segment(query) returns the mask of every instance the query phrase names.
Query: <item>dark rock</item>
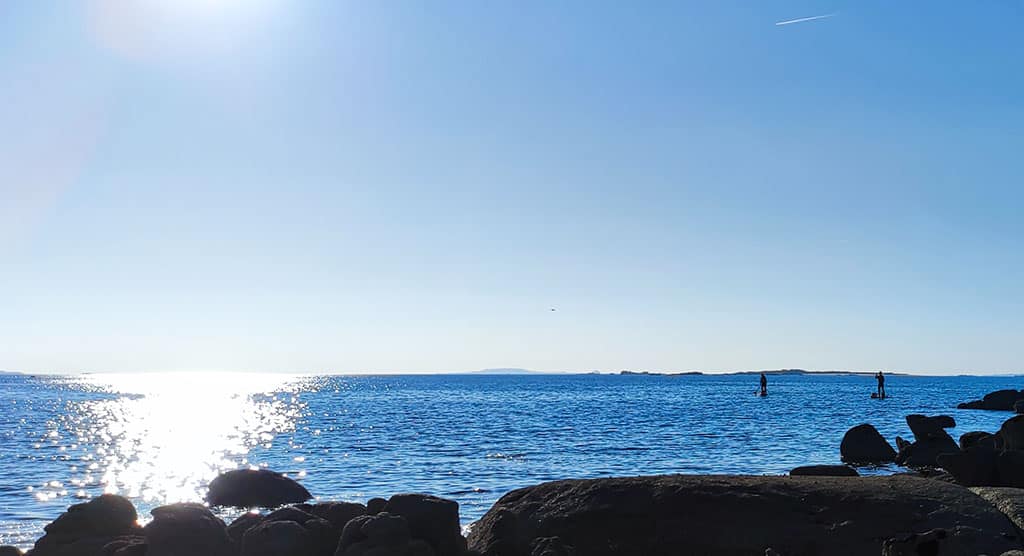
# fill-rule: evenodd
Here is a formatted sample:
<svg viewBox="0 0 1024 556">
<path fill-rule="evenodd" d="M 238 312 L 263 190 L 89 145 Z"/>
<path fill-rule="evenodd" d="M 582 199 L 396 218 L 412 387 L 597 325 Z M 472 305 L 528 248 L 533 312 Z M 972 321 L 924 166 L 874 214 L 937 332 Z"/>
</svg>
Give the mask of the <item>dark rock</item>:
<svg viewBox="0 0 1024 556">
<path fill-rule="evenodd" d="M 1024 399 L 1015 402 L 1013 407 L 1013 411 L 1018 414 L 1024 414 Z"/>
<path fill-rule="evenodd" d="M 328 521 L 302 509 L 313 510 L 313 505 L 304 504 L 298 507 L 294 506 L 287 506 L 274 511 L 264 517 L 264 522 L 274 522 L 287 521 L 299 524 L 305 529 L 308 535 L 310 553 L 318 555 L 331 556 L 337 547 L 342 528 L 336 528 Z"/>
<path fill-rule="evenodd" d="M 408 522 L 413 537 L 427 541 L 437 556 L 454 556 L 463 554 L 466 550 L 466 541 L 461 532 L 458 502 L 424 494 L 399 494 L 391 497 L 384 510 L 388 513 L 404 517 Z"/>
<path fill-rule="evenodd" d="M 146 554 L 148 549 L 145 537 L 137 536 L 132 536 L 128 537 L 120 537 L 104 545 L 101 552 L 102 556 L 142 556 Z"/>
<path fill-rule="evenodd" d="M 1015 451 L 1006 451 L 999 453 L 996 462 L 996 466 L 999 480 L 998 484 L 993 486 L 1000 486 L 1020 488 L 1024 488 L 1024 451 Z"/>
<path fill-rule="evenodd" d="M 129 500 L 120 496 L 105 494 L 87 502 L 70 506 L 68 510 L 44 528 L 45 535 L 37 540 L 31 553 L 36 556 L 64 555 L 87 556 L 101 553 L 102 547 L 118 537 L 138 534 L 140 528 L 137 523 L 137 512 Z"/>
<path fill-rule="evenodd" d="M 895 439 L 897 453 L 909 447 L 913 443 L 906 440 L 899 436 L 896 436 Z"/>
<path fill-rule="evenodd" d="M 350 520 L 343 529 L 339 542 L 338 550 L 338 554 L 341 554 L 345 548 L 346 548 L 369 538 L 362 530 L 363 525 L 373 519 L 377 514 L 358 516 Z"/>
<path fill-rule="evenodd" d="M 959 443 L 961 450 L 966 450 L 971 447 L 978 445 L 983 441 L 993 436 L 992 434 L 984 431 L 971 431 L 960 436 Z"/>
<path fill-rule="evenodd" d="M 975 555 L 974 550 L 978 537 L 984 535 L 981 531 L 968 527 L 954 527 L 950 529 L 935 529 L 922 533 L 917 533 L 898 539 L 889 539 L 883 543 L 882 556 L 917 556 L 966 555 Z"/>
<path fill-rule="evenodd" d="M 408 521 L 403 517 L 384 512 L 376 515 L 362 524 L 361 530 L 367 539 L 383 544 L 396 543 L 407 543 L 412 537 Z"/>
<path fill-rule="evenodd" d="M 841 458 L 843 462 L 856 465 L 890 463 L 894 461 L 897 455 L 895 450 L 891 446 L 871 424 L 862 424 L 852 428 L 845 433 L 840 446 Z"/>
<path fill-rule="evenodd" d="M 564 546 L 573 547 L 579 556 L 673 556 L 681 554 L 764 554 L 767 547 L 786 555 L 860 556 L 880 553 L 882 539 L 903 538 L 915 532 L 961 526 L 978 532 L 976 537 L 961 536 L 972 554 L 997 554 L 1019 547 L 1017 529 L 999 510 L 963 487 L 939 481 L 907 477 L 761 477 L 676 475 L 668 476 L 559 481 L 513 491 L 502 497 L 473 528 L 468 542 L 471 550 L 490 556 L 531 556 L 537 539 L 558 537 Z"/>
<path fill-rule="evenodd" d="M 224 522 L 203 505 L 194 503 L 178 503 L 157 507 L 150 511 L 154 519 L 143 528 L 148 547 L 146 556 L 230 556 L 234 550 Z"/>
<path fill-rule="evenodd" d="M 534 540 L 531 546 L 531 556 L 576 556 L 576 552 L 572 547 L 567 545 L 558 537 L 543 537 Z"/>
<path fill-rule="evenodd" d="M 291 521 L 302 525 L 312 519 L 319 519 L 311 514 L 292 506 L 287 506 L 278 509 L 264 516 L 266 521 Z"/>
<path fill-rule="evenodd" d="M 326 502 L 322 503 L 309 505 L 308 512 L 330 522 L 339 532 L 343 530 L 348 521 L 355 517 L 367 514 L 367 508 L 364 504 L 345 502 Z M 381 499 L 385 504 L 387 503 Z"/>
<path fill-rule="evenodd" d="M 358 516 L 349 521 L 341 537 L 335 556 L 359 556 L 363 555 L 398 556 L 435 556 L 435 552 L 426 540 L 420 539 L 413 539 L 408 521 L 403 517 L 382 512 L 378 514 Z"/>
<path fill-rule="evenodd" d="M 265 521 L 251 528 L 243 535 L 240 556 L 308 556 L 311 552 L 311 545 L 309 535 L 306 529 L 294 521 L 283 521 L 269 522 Z"/>
<path fill-rule="evenodd" d="M 230 506 L 246 508 L 255 507 L 275 507 L 291 503 L 301 503 L 313 497 L 300 483 L 273 471 L 267 470 L 238 469 L 226 472 L 215 478 L 210 484 L 206 499 L 212 506 Z"/>
<path fill-rule="evenodd" d="M 993 450 L 978 446 L 971 446 L 964 451 L 953 453 L 945 453 L 937 456 L 937 465 L 951 473 L 958 484 L 966 486 L 990 486 L 999 484 L 999 477 L 997 469 L 997 453 Z"/>
<path fill-rule="evenodd" d="M 937 416 L 927 416 L 916 414 L 912 414 L 905 417 L 908 425 L 917 441 L 938 437 L 949 436 L 943 429 L 956 427 L 955 420 L 950 416 L 945 415 Z"/>
<path fill-rule="evenodd" d="M 987 501 L 1000 511 L 1020 530 L 1024 530 L 1024 490 L 1016 488 L 1002 487 L 976 487 L 969 489 L 980 497 Z"/>
<path fill-rule="evenodd" d="M 1000 428 L 999 435 L 1003 441 L 1005 450 L 1024 450 L 1024 415 L 1017 415 L 1005 421 Z"/>
<path fill-rule="evenodd" d="M 852 477 L 859 476 L 859 473 L 852 467 L 845 465 L 809 465 L 795 468 L 788 473 L 792 476 L 824 476 L 847 477 Z"/>
<path fill-rule="evenodd" d="M 897 464 L 915 468 L 920 467 L 934 467 L 938 465 L 937 458 L 940 454 L 953 453 L 960 453 L 960 448 L 950 436 L 940 429 L 942 436 L 935 436 L 902 445 L 896 459 Z"/>
<path fill-rule="evenodd" d="M 376 497 L 378 498 L 371 498 L 367 503 L 367 514 L 375 514 L 379 513 L 384 510 L 387 504 L 387 499 Z"/>
<path fill-rule="evenodd" d="M 230 539 L 236 544 L 240 544 L 245 532 L 259 523 L 263 522 L 264 517 L 258 514 L 248 512 L 235 519 L 232 523 L 227 526 L 227 532 Z"/>
<path fill-rule="evenodd" d="M 0 556 L 22 556 L 23 552 L 19 548 L 12 546 L 0 546 Z"/>
<path fill-rule="evenodd" d="M 1024 391 L 1012 390 L 999 390 L 985 395 L 982 400 L 978 400 L 959 404 L 957 409 L 972 409 L 993 410 L 1012 411 L 1017 401 L 1024 399 Z"/>
</svg>

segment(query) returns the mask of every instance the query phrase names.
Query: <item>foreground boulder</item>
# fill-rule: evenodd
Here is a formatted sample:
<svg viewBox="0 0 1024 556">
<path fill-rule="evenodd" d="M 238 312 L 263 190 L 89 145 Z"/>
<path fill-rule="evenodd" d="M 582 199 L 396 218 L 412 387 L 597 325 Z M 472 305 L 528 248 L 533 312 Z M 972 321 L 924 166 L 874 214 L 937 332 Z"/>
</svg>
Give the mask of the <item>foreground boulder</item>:
<svg viewBox="0 0 1024 556">
<path fill-rule="evenodd" d="M 421 539 L 414 539 L 409 522 L 402 516 L 392 515 L 387 512 L 381 512 L 377 514 L 360 516 L 348 522 L 343 532 L 335 556 L 361 556 L 366 555 L 395 556 L 432 556 L 436 554 L 428 542 Z"/>
<path fill-rule="evenodd" d="M 228 535 L 224 522 L 203 505 L 192 503 L 176 503 L 155 508 L 150 512 L 154 519 L 143 528 L 147 547 L 145 552 L 146 556 L 230 556 L 233 551 L 233 545 Z"/>
<path fill-rule="evenodd" d="M 398 494 L 391 497 L 382 511 L 403 518 L 407 521 L 412 538 L 426 541 L 437 556 L 455 556 L 463 554 L 466 550 L 466 541 L 461 532 L 458 502 L 424 494 Z"/>
<path fill-rule="evenodd" d="M 120 537 L 128 537 L 141 534 L 141 529 L 137 522 L 137 512 L 129 500 L 120 496 L 104 494 L 87 502 L 70 506 L 68 510 L 44 528 L 45 535 L 37 540 L 31 553 L 35 556 L 50 556 L 55 555 L 82 556 L 99 555 L 105 545 Z"/>
<path fill-rule="evenodd" d="M 860 475 L 855 469 L 846 465 L 809 465 L 795 468 L 788 473 L 792 476 L 822 476 L 845 477 L 855 477 Z"/>
<path fill-rule="evenodd" d="M 897 453 L 878 431 L 871 424 L 862 424 L 852 428 L 845 433 L 840 446 L 841 458 L 843 462 L 856 465 L 883 464 L 895 461 Z"/>
<path fill-rule="evenodd" d="M 513 491 L 503 496 L 473 528 L 469 538 L 469 548 L 488 556 L 531 556 L 539 545 L 558 547 L 550 554 L 665 556 L 681 554 L 766 554 L 768 550 L 789 556 L 827 554 L 831 556 L 879 554 L 885 539 L 899 539 L 937 529 L 969 528 L 978 535 L 961 535 L 956 542 L 967 543 L 971 554 L 998 554 L 1020 547 L 1017 529 L 993 506 L 965 488 L 948 483 L 905 476 L 837 478 L 807 477 L 678 476 L 667 476 L 559 481 Z"/>
<path fill-rule="evenodd" d="M 971 409 L 990 410 L 1013 411 L 1015 404 L 1019 401 L 1024 400 L 1024 391 L 1008 389 L 996 391 L 985 395 L 982 400 L 978 400 L 962 403 L 957 406 L 958 409 Z"/>
<path fill-rule="evenodd" d="M 272 508 L 286 504 L 304 502 L 312 498 L 311 494 L 299 483 L 279 473 L 264 469 L 255 470 L 247 469 L 229 471 L 218 476 L 210 483 L 206 499 L 211 506 L 231 506 L 243 508 L 260 507 Z"/>
</svg>

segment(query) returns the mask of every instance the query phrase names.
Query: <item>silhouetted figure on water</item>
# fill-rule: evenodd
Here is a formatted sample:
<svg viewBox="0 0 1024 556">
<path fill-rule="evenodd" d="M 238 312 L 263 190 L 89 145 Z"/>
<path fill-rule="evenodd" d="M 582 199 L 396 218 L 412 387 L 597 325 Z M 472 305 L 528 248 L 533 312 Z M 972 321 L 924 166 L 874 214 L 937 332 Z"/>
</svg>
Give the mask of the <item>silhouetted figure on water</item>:
<svg viewBox="0 0 1024 556">
<path fill-rule="evenodd" d="M 884 399 L 886 396 L 884 382 L 885 384 L 885 379 L 883 374 L 880 370 L 876 375 L 877 385 L 877 399 Z"/>
<path fill-rule="evenodd" d="M 767 378 L 765 374 L 761 372 L 760 377 L 760 396 L 767 396 Z"/>
</svg>

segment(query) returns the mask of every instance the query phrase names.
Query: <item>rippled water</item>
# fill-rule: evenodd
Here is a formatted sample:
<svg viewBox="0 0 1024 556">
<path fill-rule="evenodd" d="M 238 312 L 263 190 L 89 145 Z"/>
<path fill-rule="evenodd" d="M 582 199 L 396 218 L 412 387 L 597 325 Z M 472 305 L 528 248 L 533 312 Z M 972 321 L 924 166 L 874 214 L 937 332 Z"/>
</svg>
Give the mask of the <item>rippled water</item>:
<svg viewBox="0 0 1024 556">
<path fill-rule="evenodd" d="M 829 376 L 772 376 L 768 398 L 755 397 L 756 376 L 435 376 L 301 377 L 269 374 L 139 374 L 54 377 L 0 376 L 0 544 L 31 545 L 46 524 L 71 504 L 107 491 L 132 497 L 143 513 L 160 504 L 201 499 L 208 481 L 224 470 L 259 465 L 290 474 L 322 500 L 359 500 L 406 491 L 428 492 L 460 501 L 463 521 L 478 519 L 502 493 L 512 489 L 558 478 L 669 473 L 782 473 L 799 464 L 838 462 L 838 446 L 843 433 L 854 424 L 871 421 L 891 441 L 895 435 L 911 436 L 903 418 L 907 413 L 952 414 L 959 423 L 954 436 L 969 430 L 996 430 L 1008 413 L 954 410 L 957 403 L 999 388 L 1021 388 L 1021 377 L 888 377 L 889 400 L 869 400 L 875 384 L 871 377 Z"/>
</svg>

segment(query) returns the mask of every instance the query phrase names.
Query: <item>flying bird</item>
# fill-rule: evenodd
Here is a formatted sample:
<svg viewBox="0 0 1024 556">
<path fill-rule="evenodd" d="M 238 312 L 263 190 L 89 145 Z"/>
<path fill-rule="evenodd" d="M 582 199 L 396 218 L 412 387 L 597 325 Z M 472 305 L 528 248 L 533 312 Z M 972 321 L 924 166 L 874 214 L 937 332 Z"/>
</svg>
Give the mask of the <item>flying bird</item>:
<svg viewBox="0 0 1024 556">
<path fill-rule="evenodd" d="M 824 19 L 830 18 L 836 16 L 836 13 L 830 13 L 821 15 L 806 17 L 794 19 L 781 21 L 775 23 L 776 26 L 781 26 Z"/>
</svg>

